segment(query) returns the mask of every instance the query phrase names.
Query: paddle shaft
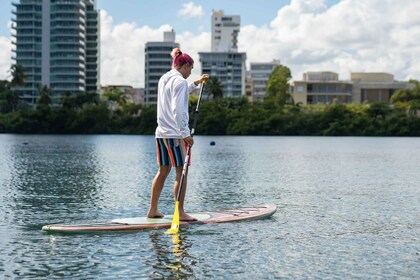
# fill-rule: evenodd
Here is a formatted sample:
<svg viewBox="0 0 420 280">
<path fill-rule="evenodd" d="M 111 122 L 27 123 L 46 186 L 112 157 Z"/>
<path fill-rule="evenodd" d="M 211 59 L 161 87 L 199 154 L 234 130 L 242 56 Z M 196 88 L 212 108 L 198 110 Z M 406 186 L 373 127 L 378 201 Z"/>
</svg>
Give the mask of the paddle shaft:
<svg viewBox="0 0 420 280">
<path fill-rule="evenodd" d="M 188 169 L 188 165 L 191 154 L 191 147 L 192 146 L 188 145 L 182 173 L 178 190 L 177 197 L 176 201 L 180 201 L 183 185 Z M 200 103 L 202 96 L 203 91 L 205 82 L 202 82 L 202 83 L 196 108 L 193 114 L 193 126 L 190 133 L 191 137 L 193 137 L 195 133 L 195 128 L 197 123 L 199 110 Z"/>
</svg>

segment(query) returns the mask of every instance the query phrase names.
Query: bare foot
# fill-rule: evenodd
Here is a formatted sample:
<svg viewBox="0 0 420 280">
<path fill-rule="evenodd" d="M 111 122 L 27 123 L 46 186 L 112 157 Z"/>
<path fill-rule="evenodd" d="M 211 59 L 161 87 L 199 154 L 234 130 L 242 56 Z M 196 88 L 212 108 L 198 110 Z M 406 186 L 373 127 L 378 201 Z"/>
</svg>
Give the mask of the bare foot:
<svg viewBox="0 0 420 280">
<path fill-rule="evenodd" d="M 150 209 L 147 215 L 147 218 L 163 218 L 164 216 L 164 214 L 163 214 L 159 211 L 158 210 L 152 211 Z"/>
<path fill-rule="evenodd" d="M 180 213 L 180 220 L 183 221 L 197 221 L 198 219 L 191 216 L 185 213 Z"/>
</svg>

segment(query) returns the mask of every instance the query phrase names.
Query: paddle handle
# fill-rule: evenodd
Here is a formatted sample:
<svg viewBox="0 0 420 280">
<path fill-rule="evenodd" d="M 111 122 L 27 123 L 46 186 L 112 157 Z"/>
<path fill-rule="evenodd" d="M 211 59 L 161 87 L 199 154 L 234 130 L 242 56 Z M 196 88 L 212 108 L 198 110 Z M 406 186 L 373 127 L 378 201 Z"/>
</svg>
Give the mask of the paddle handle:
<svg viewBox="0 0 420 280">
<path fill-rule="evenodd" d="M 200 91 L 199 96 L 195 110 L 193 114 L 193 124 L 190 135 L 193 136 L 195 133 L 195 128 L 197 123 L 199 111 L 199 107 L 201 102 L 202 96 L 203 91 L 206 80 L 203 80 Z"/>
<path fill-rule="evenodd" d="M 177 197 L 177 201 L 180 201 L 180 199 L 182 191 L 183 184 L 187 175 L 188 169 L 188 164 L 190 160 L 191 152 L 191 147 L 192 146 L 188 145 L 186 155 L 184 162 L 183 169 L 178 190 Z M 201 100 L 204 87 L 205 81 L 203 81 L 201 87 L 198 100 L 197 103 L 194 113 L 193 120 L 193 124 L 190 135 L 193 137 L 195 133 L 195 128 L 197 123 L 199 111 L 200 102 Z"/>
</svg>

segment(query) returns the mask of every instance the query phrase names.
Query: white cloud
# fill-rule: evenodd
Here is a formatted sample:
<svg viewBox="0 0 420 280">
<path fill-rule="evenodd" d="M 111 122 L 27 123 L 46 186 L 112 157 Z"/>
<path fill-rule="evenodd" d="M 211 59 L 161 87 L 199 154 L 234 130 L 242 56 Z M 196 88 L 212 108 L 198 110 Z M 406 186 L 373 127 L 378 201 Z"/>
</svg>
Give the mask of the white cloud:
<svg viewBox="0 0 420 280">
<path fill-rule="evenodd" d="M 341 79 L 348 79 L 351 72 L 365 71 L 393 73 L 397 80 L 405 80 L 411 78 L 420 79 L 420 19 L 415 12 L 420 10 L 420 0 L 406 0 L 404 4 L 391 0 L 343 0 L 334 6 L 327 8 L 324 0 L 291 0 L 290 4 L 282 7 L 269 25 L 258 27 L 251 25 L 242 26 L 239 36 L 239 51 L 247 53 L 247 63 L 269 61 L 277 59 L 290 68 L 294 79 L 301 79 L 304 71 L 333 71 L 339 73 Z M 145 26 L 139 27 L 131 23 L 114 25 L 110 16 L 102 11 L 102 84 L 116 83 L 144 86 L 144 44 L 148 41 L 162 41 L 163 32 L 172 29 L 168 24 L 155 29 Z M 181 45 L 181 49 L 193 57 L 195 64 L 191 79 L 199 76 L 201 72 L 198 54 L 201 51 L 210 51 L 210 34 L 209 31 L 198 34 L 187 32 L 177 34 L 176 39 Z M 192 15 L 195 5 L 191 2 L 184 5 L 185 15 Z M 195 14 L 203 14 L 201 10 Z"/>
<path fill-rule="evenodd" d="M 309 71 L 328 70 L 338 72 L 341 78 L 348 78 L 350 72 L 363 71 L 376 71 L 392 73 L 396 79 L 420 78 L 420 20 L 416 13 L 420 8 L 420 1 L 414 0 L 406 0 L 402 6 L 398 1 L 386 0 L 344 0 L 327 9 L 323 0 L 292 0 L 290 4 L 285 6 L 279 10 L 276 18 L 272 20 L 269 27 L 242 26 L 239 41 L 239 50 L 247 52 L 248 62 L 280 59 L 283 64 L 291 68 L 294 79 L 301 79 L 303 72 Z"/>
<path fill-rule="evenodd" d="M 144 87 L 144 59 L 145 55 L 144 50 L 146 42 L 153 41 L 163 41 L 163 33 L 172 29 L 171 25 L 163 25 L 156 29 L 151 28 L 147 26 L 139 27 L 132 23 L 125 23 L 114 25 L 112 18 L 107 12 L 102 10 L 101 13 L 101 85 L 132 85 L 138 87 Z M 201 74 L 198 52 L 208 50 L 210 45 L 210 34 L 204 32 L 198 35 L 187 32 L 180 34 L 176 34 L 176 41 L 179 42 L 183 51 L 191 55 L 195 62 L 195 67 L 192 73 L 191 80 L 197 77 Z"/>
<path fill-rule="evenodd" d="M 350 72 L 365 71 L 391 72 L 399 81 L 411 78 L 420 79 L 420 18 L 416 13 L 420 8 L 420 0 L 405 0 L 404 4 L 391 0 L 343 0 L 334 6 L 327 8 L 324 0 L 291 0 L 290 4 L 282 7 L 268 25 L 259 27 L 252 25 L 242 26 L 239 35 L 239 51 L 247 53 L 247 63 L 278 60 L 291 69 L 294 79 L 301 79 L 304 71 L 333 71 L 339 73 L 341 79 L 348 79 Z M 163 32 L 173 29 L 168 24 L 155 28 L 128 23 L 114 24 L 112 18 L 106 11 L 101 10 L 101 85 L 122 84 L 144 87 L 144 44 L 149 41 L 163 41 Z M 195 61 L 195 66 L 190 81 L 201 74 L 198 52 L 210 51 L 210 31 L 204 31 L 198 34 L 183 32 L 176 34 L 176 41 L 180 43 L 182 50 L 192 56 Z M 11 43 L 9 38 L 0 37 L 0 79 L 6 79 L 11 62 Z M 198 7 L 191 2 L 184 5 L 183 11 L 190 10 L 186 7 Z M 201 9 L 198 14 L 204 13 Z"/>
<path fill-rule="evenodd" d="M 114 25 L 112 17 L 108 15 L 106 11 L 101 10 L 101 83 L 104 85 L 116 85 L 127 84 L 125 85 L 143 86 L 144 82 L 144 51 L 145 43 L 149 41 L 163 41 L 163 32 L 171 29 L 170 25 L 164 25 L 157 29 L 153 29 L 147 26 L 138 27 L 133 23 L 125 23 Z"/>
<path fill-rule="evenodd" d="M 202 17 L 203 15 L 203 10 L 202 6 L 198 5 L 196 5 L 192 2 L 187 2 L 189 3 L 184 3 L 182 7 L 178 12 L 178 17 L 192 18 L 197 17 Z"/>
<path fill-rule="evenodd" d="M 0 35 L 0 80 L 5 80 L 10 78 L 10 74 L 9 70 L 12 63 L 12 59 L 11 58 L 12 54 L 11 49 L 12 48 L 10 39 L 9 38 L 1 37 Z"/>
</svg>

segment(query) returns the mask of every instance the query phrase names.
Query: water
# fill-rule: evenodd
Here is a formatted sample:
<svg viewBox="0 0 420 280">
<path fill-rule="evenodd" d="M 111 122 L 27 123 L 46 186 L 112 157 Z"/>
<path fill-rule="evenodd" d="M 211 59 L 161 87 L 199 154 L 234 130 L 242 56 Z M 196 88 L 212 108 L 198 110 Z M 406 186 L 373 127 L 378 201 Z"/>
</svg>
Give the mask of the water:
<svg viewBox="0 0 420 280">
<path fill-rule="evenodd" d="M 420 138 L 255 137 L 196 137 L 189 179 L 186 208 L 190 211 L 214 210 L 274 202 L 279 208 L 272 218 L 249 222 L 196 226 L 181 229 L 180 235 L 172 237 L 164 234 L 164 229 L 139 232 L 72 235 L 49 235 L 40 231 L 43 224 L 93 219 L 103 219 L 142 216 L 147 212 L 151 183 L 156 171 L 154 141 L 152 136 L 58 136 L 0 135 L 0 279 L 160 279 L 165 278 L 214 279 L 288 279 L 307 278 L 420 279 Z M 159 202 L 162 213 L 173 214 L 172 173 Z M 208 145 L 215 140 L 216 146 Z"/>
</svg>

